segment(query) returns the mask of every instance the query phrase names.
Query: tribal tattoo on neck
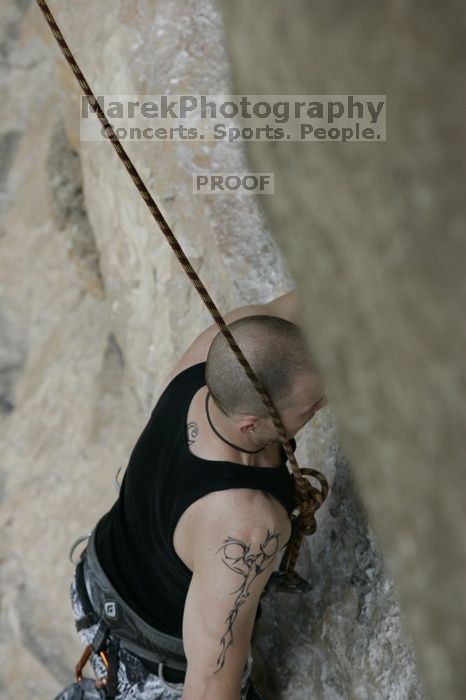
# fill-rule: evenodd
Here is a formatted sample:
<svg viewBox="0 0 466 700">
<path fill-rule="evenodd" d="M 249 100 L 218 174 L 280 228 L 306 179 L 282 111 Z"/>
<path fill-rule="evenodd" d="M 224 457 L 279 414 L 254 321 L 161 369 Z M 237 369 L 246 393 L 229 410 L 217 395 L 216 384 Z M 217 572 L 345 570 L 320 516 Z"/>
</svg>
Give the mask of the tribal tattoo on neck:
<svg viewBox="0 0 466 700">
<path fill-rule="evenodd" d="M 199 430 L 198 425 L 193 421 L 186 426 L 186 431 L 187 441 L 188 447 L 194 443 L 197 436 L 198 436 Z"/>
<path fill-rule="evenodd" d="M 249 590 L 254 580 L 271 565 L 278 548 L 280 534 L 275 527 L 272 533 L 267 528 L 267 533 L 257 552 L 252 552 L 249 544 L 232 537 L 227 537 L 216 553 L 223 551 L 222 562 L 233 571 L 241 576 L 243 580 L 239 588 L 232 592 L 238 594 L 233 607 L 226 619 L 227 629 L 221 639 L 221 651 L 218 657 L 215 674 L 223 668 L 226 652 L 233 643 L 233 625 L 238 615 L 239 609 L 246 601 L 250 594 Z"/>
</svg>

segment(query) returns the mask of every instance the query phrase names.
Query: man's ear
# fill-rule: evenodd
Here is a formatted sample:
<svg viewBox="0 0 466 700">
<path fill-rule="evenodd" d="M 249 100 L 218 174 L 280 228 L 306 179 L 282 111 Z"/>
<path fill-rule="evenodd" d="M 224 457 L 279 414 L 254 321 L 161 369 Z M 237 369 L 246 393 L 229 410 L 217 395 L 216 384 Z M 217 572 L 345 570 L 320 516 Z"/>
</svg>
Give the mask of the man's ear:
<svg viewBox="0 0 466 700">
<path fill-rule="evenodd" d="M 255 430 L 258 420 L 257 416 L 247 415 L 241 419 L 240 423 L 239 428 L 241 432 L 246 433 L 251 429 Z"/>
</svg>

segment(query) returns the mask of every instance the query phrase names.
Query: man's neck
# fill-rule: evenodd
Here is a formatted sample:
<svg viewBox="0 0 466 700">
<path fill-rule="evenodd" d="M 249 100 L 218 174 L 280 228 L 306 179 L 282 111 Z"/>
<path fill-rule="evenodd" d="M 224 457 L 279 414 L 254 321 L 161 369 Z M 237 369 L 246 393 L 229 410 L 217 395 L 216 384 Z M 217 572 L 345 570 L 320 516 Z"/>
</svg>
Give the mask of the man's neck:
<svg viewBox="0 0 466 700">
<path fill-rule="evenodd" d="M 267 446 L 258 442 L 256 436 L 248 431 L 243 432 L 232 426 L 232 421 L 227 418 L 216 405 L 211 396 L 208 398 L 208 409 L 211 421 L 215 429 L 223 438 L 239 448 L 253 452 L 257 454 L 249 454 L 236 449 L 230 445 L 232 450 L 235 450 L 235 458 L 239 458 L 245 465 L 256 466 L 256 462 L 262 458 L 266 450 Z M 209 426 L 213 438 L 225 444 L 223 440 Z"/>
</svg>

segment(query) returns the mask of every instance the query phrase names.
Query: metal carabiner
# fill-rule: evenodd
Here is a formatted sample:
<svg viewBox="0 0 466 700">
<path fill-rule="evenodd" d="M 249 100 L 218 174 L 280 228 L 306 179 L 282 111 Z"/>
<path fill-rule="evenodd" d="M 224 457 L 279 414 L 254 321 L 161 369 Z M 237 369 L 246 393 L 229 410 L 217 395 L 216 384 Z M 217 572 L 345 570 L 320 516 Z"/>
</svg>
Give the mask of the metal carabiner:
<svg viewBox="0 0 466 700">
<path fill-rule="evenodd" d="M 82 678 L 82 671 L 84 667 L 88 661 L 91 655 L 92 651 L 92 645 L 88 644 L 83 651 L 79 660 L 75 667 L 75 674 L 76 682 L 80 682 Z"/>
</svg>

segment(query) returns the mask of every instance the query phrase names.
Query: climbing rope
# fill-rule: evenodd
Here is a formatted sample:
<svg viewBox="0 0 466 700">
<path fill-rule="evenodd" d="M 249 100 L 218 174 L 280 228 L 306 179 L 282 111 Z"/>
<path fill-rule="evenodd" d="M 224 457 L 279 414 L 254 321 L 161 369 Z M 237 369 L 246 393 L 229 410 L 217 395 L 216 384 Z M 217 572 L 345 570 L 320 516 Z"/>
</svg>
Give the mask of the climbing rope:
<svg viewBox="0 0 466 700">
<path fill-rule="evenodd" d="M 280 563 L 279 586 L 281 590 L 297 592 L 310 589 L 308 584 L 295 573 L 294 569 L 304 535 L 312 535 L 316 529 L 315 511 L 321 506 L 328 494 L 328 484 L 324 475 L 315 469 L 299 467 L 277 412 L 269 396 L 246 359 L 201 280 L 191 265 L 161 212 L 142 180 L 103 112 L 66 42 L 45 0 L 36 0 L 64 55 L 92 108 L 96 113 L 110 142 L 130 175 L 153 216 L 177 257 L 211 314 L 246 373 L 271 416 L 292 469 L 294 480 L 296 508 L 300 511 L 297 516 L 292 515 L 298 522 Z M 312 486 L 311 482 L 303 477 L 304 473 L 320 481 L 320 489 Z"/>
</svg>

